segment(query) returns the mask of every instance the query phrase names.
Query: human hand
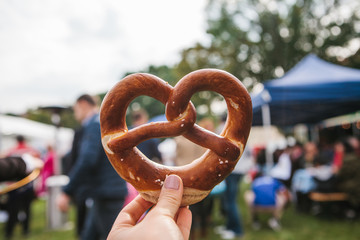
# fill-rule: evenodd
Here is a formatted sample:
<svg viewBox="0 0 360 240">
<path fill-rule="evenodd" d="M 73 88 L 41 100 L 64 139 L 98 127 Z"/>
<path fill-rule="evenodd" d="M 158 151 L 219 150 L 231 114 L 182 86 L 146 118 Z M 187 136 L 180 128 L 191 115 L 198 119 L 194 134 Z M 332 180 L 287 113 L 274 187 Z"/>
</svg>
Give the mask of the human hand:
<svg viewBox="0 0 360 240">
<path fill-rule="evenodd" d="M 69 210 L 70 200 L 71 200 L 69 196 L 67 194 L 63 193 L 62 193 L 57 197 L 56 201 L 57 205 L 60 210 L 61 211 L 63 212 L 67 212 Z"/>
<path fill-rule="evenodd" d="M 164 239 L 169 240 L 176 239 L 188 239 L 189 237 L 192 217 L 191 216 L 191 211 L 186 207 L 179 208 L 181 202 L 183 191 L 183 186 L 181 178 L 175 175 L 170 175 L 165 180 L 158 202 L 140 222 L 138 222 L 140 218 L 152 205 L 152 203 L 146 201 L 139 195 L 120 212 L 108 236 L 107 240 L 130 239 L 140 239 L 144 240 L 148 239 L 152 240 L 155 239 L 160 240 Z"/>
</svg>

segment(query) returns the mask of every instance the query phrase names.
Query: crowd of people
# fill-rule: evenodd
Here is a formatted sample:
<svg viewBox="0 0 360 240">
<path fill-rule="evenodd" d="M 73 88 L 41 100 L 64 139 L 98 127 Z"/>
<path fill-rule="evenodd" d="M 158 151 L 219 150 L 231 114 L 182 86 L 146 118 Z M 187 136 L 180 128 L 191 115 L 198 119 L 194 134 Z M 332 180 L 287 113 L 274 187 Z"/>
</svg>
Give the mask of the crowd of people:
<svg viewBox="0 0 360 240">
<path fill-rule="evenodd" d="M 357 173 L 360 169 L 360 142 L 358 138 L 353 136 L 347 136 L 331 144 L 324 144 L 320 145 L 313 142 L 307 142 L 304 144 L 297 143 L 284 149 L 275 151 L 273 155 L 274 162 L 274 166 L 270 169 L 265 170 L 266 168 L 264 149 L 258 152 L 257 159 L 257 171 L 261 173 L 266 172 L 268 176 L 281 183 L 285 188 L 287 193 L 286 201 L 294 203 L 297 211 L 316 214 L 319 213 L 319 207 L 311 198 L 311 193 L 321 193 L 325 202 L 327 194 L 337 194 L 346 200 L 349 209 L 356 207 L 360 202 L 360 197 L 359 192 L 360 182 Z M 355 214 L 354 210 L 349 210 L 351 217 Z"/>
<path fill-rule="evenodd" d="M 360 143 L 359 138 L 352 136 L 347 136 L 331 144 L 324 144 L 320 145 L 310 141 L 303 144 L 296 142 L 282 149 L 278 149 L 273 152 L 272 164 L 267 163 L 265 148 L 256 149 L 247 146 L 235 169 L 225 180 L 225 188 L 222 194 L 214 196 L 211 194 L 201 202 L 190 207 L 193 214 L 193 223 L 189 239 L 206 239 L 207 232 L 212 226 L 221 239 L 229 239 L 240 238 L 245 234 L 241 211 L 249 211 L 251 225 L 254 230 L 260 230 L 263 226 L 260 215 L 264 213 L 268 215 L 267 226 L 275 231 L 280 231 L 282 228 L 281 219 L 284 212 L 291 204 L 300 212 L 315 214 L 319 211 L 317 202 L 310 198 L 310 193 L 314 192 L 321 193 L 336 193 L 345 194 L 345 208 L 341 209 L 346 217 L 354 218 L 357 213 L 360 200 L 360 180 L 357 173 L 360 169 Z M 185 164 L 201 155 L 204 149 L 191 143 L 182 137 L 175 138 L 177 153 L 174 157 L 174 165 Z M 224 217 L 224 225 L 214 227 L 211 219 L 213 202 L 216 198 L 221 203 L 220 215 Z M 209 119 L 203 119 L 197 124 L 211 131 L 218 132 L 213 124 L 209 124 Z M 243 198 L 247 205 L 247 209 L 238 209 L 239 198 Z M 250 180 L 250 185 L 241 184 L 244 178 Z M 250 186 L 247 190 L 241 192 L 241 186 Z"/>
<path fill-rule="evenodd" d="M 73 107 L 75 119 L 81 124 L 75 131 L 71 150 L 62 159 L 62 173 L 68 175 L 69 183 L 63 186 L 61 195 L 57 196 L 56 202 L 60 211 L 68 212 L 72 203 L 76 207 L 76 233 L 79 239 L 106 239 L 120 210 L 137 196 L 136 190 L 120 178 L 109 162 L 104 151 L 101 143 L 99 113 L 99 105 L 96 98 L 85 93 L 77 99 Z M 33 169 L 41 169 L 41 174 L 38 179 L 7 193 L 5 203 L 2 207 L 7 211 L 8 216 L 5 231 L 5 238 L 11 240 L 15 226 L 19 221 L 23 226 L 23 235 L 29 234 L 30 229 L 29 225 L 31 217 L 30 208 L 31 203 L 35 197 L 46 197 L 47 188 L 46 179 L 54 175 L 56 156 L 50 144 L 44 154 L 27 144 L 24 136 L 18 136 L 16 146 L 8 151 L 5 158 L 1 158 L 1 181 L 20 181 L 28 175 Z M 162 164 L 162 158 L 158 148 L 158 139 L 150 139 L 137 146 L 148 158 Z M 147 122 L 148 118 L 146 111 L 140 109 L 139 111 L 134 111 L 131 116 L 131 129 Z"/>
<path fill-rule="evenodd" d="M 139 197 L 135 189 L 120 178 L 107 159 L 101 143 L 100 126 L 97 100 L 86 93 L 77 99 L 73 108 L 75 117 L 81 125 L 75 132 L 71 150 L 63 159 L 63 174 L 69 175 L 69 183 L 64 186 L 57 200 L 58 209 L 67 213 L 72 203 L 76 210 L 76 233 L 79 239 L 121 239 L 118 237 L 144 236 L 146 230 L 150 236 L 155 236 L 152 221 L 171 221 L 166 223 L 176 236 L 193 239 L 207 239 L 209 228 L 214 228 L 215 233 L 222 239 L 230 239 L 241 238 L 245 233 L 243 225 L 242 212 L 249 211 L 253 230 L 260 230 L 263 224 L 259 215 L 265 213 L 269 213 L 268 226 L 276 231 L 282 230 L 281 218 L 289 203 L 294 203 L 297 210 L 309 212 L 313 206 L 309 197 L 310 192 L 345 192 L 353 202 L 360 201 L 360 192 L 351 182 L 357 174 L 353 167 L 360 163 L 360 146 L 359 139 L 355 137 L 348 137 L 333 144 L 320 146 L 312 142 L 303 144 L 297 143 L 284 149 L 276 150 L 273 154 L 273 165 L 270 169 L 265 159 L 265 149 L 255 149 L 247 146 L 234 171 L 203 200 L 187 208 L 179 208 L 183 186 L 181 180 L 176 176 L 170 176 L 165 181 L 159 203 L 149 212 L 151 205 Z M 17 146 L 9 150 L 5 158 L 0 159 L 0 177 L 1 181 L 22 179 L 34 169 L 42 168 L 41 177 L 36 182 L 32 182 L 7 194 L 9 199 L 5 207 L 9 214 L 5 233 L 6 239 L 11 239 L 15 224 L 21 219 L 24 235 L 29 234 L 30 205 L 35 196 L 46 196 L 46 179 L 54 174 L 54 164 L 56 156 L 52 146 L 48 146 L 46 153 L 42 155 L 37 151 L 26 144 L 24 137 L 19 136 Z M 187 164 L 201 156 L 207 150 L 179 136 L 162 142 L 157 139 L 150 139 L 137 146 L 149 159 L 162 164 L 178 166 Z M 220 134 L 226 118 L 215 121 L 209 118 L 204 118 L 198 121 L 198 125 L 210 131 Z M 145 110 L 139 109 L 131 113 L 131 129 L 146 123 L 150 120 Z M 224 225 L 214 226 L 212 220 L 215 200 L 220 203 L 219 213 L 224 219 Z M 174 194 L 179 201 L 171 205 L 166 200 L 166 194 Z M 243 179 L 251 179 L 247 191 L 241 191 Z M 172 209 L 167 218 L 160 218 L 162 208 Z M 244 198 L 248 209 L 239 209 L 239 198 Z M 6 166 L 10 166 L 17 171 L 6 171 Z"/>
<path fill-rule="evenodd" d="M 44 162 L 40 159 L 41 155 L 39 151 L 28 145 L 24 136 L 20 135 L 16 137 L 16 145 L 5 153 L 5 155 L 1 160 L 1 178 L 3 181 L 10 180 L 19 180 L 25 178 L 29 173 L 35 169 L 43 168 Z M 5 199 L 1 204 L 2 208 L 6 209 L 8 216 L 5 228 L 5 239 L 11 239 L 15 228 L 18 222 L 20 222 L 22 227 L 22 233 L 24 236 L 28 235 L 30 230 L 31 208 L 31 204 L 35 197 L 34 182 L 31 181 L 13 190 L 8 192 Z M 47 160 L 44 164 L 48 164 Z"/>
</svg>

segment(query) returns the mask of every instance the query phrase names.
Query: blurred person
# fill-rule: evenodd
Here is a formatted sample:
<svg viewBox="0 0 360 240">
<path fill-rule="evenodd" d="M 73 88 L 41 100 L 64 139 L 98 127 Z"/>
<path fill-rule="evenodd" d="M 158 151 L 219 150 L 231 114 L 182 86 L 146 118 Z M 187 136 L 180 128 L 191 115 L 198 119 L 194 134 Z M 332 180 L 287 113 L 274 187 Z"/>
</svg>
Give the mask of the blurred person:
<svg viewBox="0 0 360 240">
<path fill-rule="evenodd" d="M 75 118 L 82 124 L 82 134 L 81 139 L 78 145 L 78 153 L 76 161 L 69 174 L 70 182 L 63 188 L 63 192 L 58 196 L 57 203 L 60 210 L 65 212 L 69 210 L 69 206 L 71 198 L 80 199 L 92 198 L 93 202 L 86 217 L 84 228 L 81 234 L 81 239 L 88 240 L 105 239 L 109 232 L 118 212 L 122 209 L 127 192 L 125 181 L 117 174 L 108 160 L 102 146 L 101 141 L 100 124 L 98 110 L 95 99 L 89 95 L 86 94 L 79 97 L 74 105 L 74 112 Z"/>
<path fill-rule="evenodd" d="M 174 138 L 176 145 L 176 156 L 174 160 L 175 164 L 175 166 L 181 166 L 189 164 L 194 160 L 202 156 L 206 150 L 206 149 L 192 142 L 186 138 L 182 136 L 178 136 Z"/>
<path fill-rule="evenodd" d="M 317 202 L 316 201 L 312 209 L 314 214 L 320 213 L 323 211 L 335 210 L 339 213 L 345 213 L 346 217 L 351 219 L 355 217 L 359 209 L 353 206 L 359 206 L 360 202 L 360 187 L 359 182 L 360 180 L 358 172 L 360 171 L 360 158 L 358 158 L 354 152 L 354 150 L 349 143 L 347 137 L 334 143 L 334 158 L 332 164 L 328 159 L 330 154 L 324 153 L 326 154 L 320 153 L 319 159 L 315 163 L 315 167 L 308 169 L 316 184 L 315 192 L 334 194 L 340 197 L 339 201 L 332 203 L 333 208 L 329 209 L 328 208 L 324 209 L 324 205 Z"/>
<path fill-rule="evenodd" d="M 303 168 L 304 164 L 304 149 L 302 144 L 298 142 L 296 142 L 294 146 L 291 149 L 290 155 L 291 165 L 291 172 L 289 180 L 287 185 L 289 186 L 291 185 L 291 181 L 295 171 L 299 169 Z"/>
<path fill-rule="evenodd" d="M 79 127 L 75 129 L 73 138 L 72 145 L 70 152 L 66 154 L 66 155 L 63 159 L 63 173 L 68 176 L 75 163 L 78 158 L 78 154 L 80 149 L 80 145 L 83 132 L 83 127 Z M 73 196 L 73 202 L 75 205 L 76 217 L 75 222 L 76 220 L 76 233 L 78 237 L 80 237 L 82 230 L 83 230 L 86 218 L 87 210 L 86 202 L 92 201 L 86 198 L 87 197 L 79 196 Z"/>
<path fill-rule="evenodd" d="M 303 167 L 305 168 L 309 167 L 313 167 L 317 157 L 318 157 L 319 153 L 319 150 L 317 144 L 313 142 L 308 142 L 304 144 L 304 152 Z"/>
<path fill-rule="evenodd" d="M 8 193 L 8 198 L 5 207 L 8 214 L 8 218 L 6 223 L 5 232 L 5 239 L 12 239 L 14 229 L 17 223 L 20 222 L 22 227 L 22 233 L 25 237 L 29 234 L 30 230 L 31 208 L 31 204 L 35 197 L 34 185 L 33 181 L 27 184 Z M 16 138 L 17 145 L 10 149 L 7 154 L 8 157 L 23 157 L 25 153 L 35 157 L 40 158 L 40 152 L 34 148 L 27 144 L 25 137 L 19 134 Z"/>
<path fill-rule="evenodd" d="M 360 173 L 359 175 L 360 169 L 360 157 L 357 153 L 355 148 L 353 148 L 357 146 L 351 143 L 353 137 L 350 137 L 345 140 L 344 149 L 344 155 L 343 162 L 342 166 L 337 175 L 337 183 L 339 191 L 347 194 L 349 199 L 348 200 L 352 207 L 356 209 L 356 214 L 360 214 Z"/>
<path fill-rule="evenodd" d="M 265 173 L 266 171 L 267 164 L 266 163 L 266 148 L 262 146 L 260 147 L 256 147 L 254 148 L 255 166 L 256 164 L 255 169 L 258 169 L 260 172 Z M 276 159 L 278 158 L 274 158 L 274 160 Z M 276 150 L 274 153 L 275 154 Z"/>
<path fill-rule="evenodd" d="M 304 168 L 297 170 L 294 175 L 292 183 L 292 189 L 296 197 L 296 209 L 303 212 L 309 212 L 312 206 L 312 202 L 309 197 L 309 193 L 313 191 L 326 193 L 331 192 L 338 192 L 337 183 L 337 173 L 341 167 L 344 155 L 344 145 L 339 141 L 334 144 L 333 164 L 328 158 L 331 157 L 328 150 L 324 152 L 319 152 L 316 145 L 312 142 L 305 144 L 304 163 Z"/>
<path fill-rule="evenodd" d="M 162 158 L 162 163 L 167 166 L 175 166 L 176 150 L 176 143 L 174 139 L 175 138 L 168 138 L 164 140 L 159 144 L 159 150 L 161 154 Z"/>
<path fill-rule="evenodd" d="M 29 154 L 23 154 L 22 156 L 6 157 L 0 158 L 0 181 L 18 181 L 22 180 L 35 169 L 41 169 L 43 166 L 43 161 Z M 5 239 L 11 239 L 13 234 L 13 230 L 17 221 L 20 220 L 23 222 L 23 234 L 26 235 L 29 233 L 29 223 L 27 219 L 30 215 L 26 208 L 25 204 L 26 202 L 21 201 L 21 198 L 17 197 L 16 198 L 13 196 L 19 196 L 18 189 L 16 189 L 8 193 L 10 199 L 5 203 L 4 207 L 7 212 L 9 217 L 5 229 Z M 23 193 L 28 188 L 21 188 Z M 6 187 L 0 191 L 1 192 L 6 191 Z M 21 218 L 19 220 L 19 214 L 21 214 Z M 24 212 L 19 211 L 24 209 Z M 27 216 L 23 215 L 27 213 Z"/>
<path fill-rule="evenodd" d="M 206 238 L 207 234 L 207 229 L 209 224 L 213 202 L 211 197 L 209 196 L 201 201 L 190 206 L 190 209 L 192 213 L 192 217 L 193 227 L 191 230 L 190 239 Z M 205 153 L 206 149 L 194 143 L 182 136 L 178 136 L 174 138 L 176 143 L 176 152 L 175 165 L 180 166 L 185 165 L 190 163 L 194 160 L 200 157 Z M 214 124 L 212 120 L 208 118 L 204 118 L 199 121 L 198 125 L 209 131 L 214 132 L 215 128 Z"/>
<path fill-rule="evenodd" d="M 78 153 L 80 148 L 81 138 L 82 138 L 83 128 L 81 127 L 77 127 L 74 131 L 74 132 L 71 149 L 70 150 L 63 158 L 62 161 L 63 165 L 62 170 L 63 170 L 63 174 L 68 175 L 75 164 L 76 161 L 78 157 Z"/>
<path fill-rule="evenodd" d="M 159 139 L 155 138 L 152 138 L 142 142 L 136 146 L 141 152 L 151 160 L 156 161 L 154 162 L 162 163 L 162 158 L 160 152 L 158 148 L 159 144 Z M 131 114 L 132 126 L 129 128 L 131 129 L 142 125 L 148 123 L 149 119 L 148 114 L 144 109 L 140 109 L 135 111 Z"/>
<path fill-rule="evenodd" d="M 176 155 L 174 160 L 175 166 L 181 166 L 189 164 L 194 160 L 202 156 L 206 149 L 192 142 L 186 138 L 180 135 L 174 138 L 176 145 Z M 208 197 L 201 201 L 190 206 L 190 209 L 192 213 L 192 219 L 193 227 L 190 234 L 190 239 L 196 240 L 196 239 L 205 237 L 207 234 L 207 217 L 208 213 L 206 205 L 209 203 Z"/>
<path fill-rule="evenodd" d="M 281 230 L 281 226 L 280 222 L 283 212 L 285 206 L 287 202 L 287 188 L 281 182 L 270 176 L 265 176 L 261 173 L 258 173 L 253 181 L 251 185 L 251 190 L 245 191 L 245 200 L 249 208 L 251 213 L 252 225 L 255 230 L 259 230 L 261 227 L 258 214 L 261 213 L 271 213 L 272 217 L 268 219 L 268 223 L 269 227 L 276 231 Z"/>
<path fill-rule="evenodd" d="M 274 178 L 282 182 L 285 186 L 289 188 L 290 186 L 290 182 L 292 165 L 290 156 L 291 150 L 290 146 L 283 151 L 279 157 L 278 161 L 270 170 L 270 171 L 269 175 Z"/>
<path fill-rule="evenodd" d="M 9 156 L 20 156 L 25 153 L 27 153 L 39 158 L 41 154 L 40 153 L 39 151 L 27 144 L 25 137 L 22 135 L 17 135 L 16 138 L 16 145 L 12 148 L 8 150 L 6 155 Z"/>
<path fill-rule="evenodd" d="M 319 156 L 314 163 L 314 167 L 307 168 L 307 170 L 313 178 L 316 184 L 314 191 L 326 193 L 331 192 L 335 192 L 337 191 L 336 186 L 336 174 L 335 174 L 333 166 L 331 165 L 331 161 L 328 160 L 329 156 L 328 152 L 320 152 Z"/>
<path fill-rule="evenodd" d="M 293 193 L 295 204 L 296 210 L 300 212 L 305 212 L 305 213 L 310 211 L 312 205 L 312 201 L 309 197 L 309 193 L 315 189 L 316 187 L 315 181 L 314 181 L 313 177 L 307 169 L 303 168 L 295 171 L 292 181 L 292 186 L 291 188 Z"/>
<path fill-rule="evenodd" d="M 276 179 L 280 181 L 289 189 L 291 188 L 291 183 L 294 172 L 298 169 L 302 168 L 303 162 L 303 149 L 302 145 L 298 142 L 297 142 L 292 146 L 287 148 L 279 154 L 279 157 L 277 162 L 274 167 L 270 170 L 270 175 Z"/>
<path fill-rule="evenodd" d="M 159 139 L 155 138 L 151 138 L 140 143 L 136 146 L 146 157 L 155 162 L 159 163 L 163 163 L 162 158 L 162 156 L 159 150 L 159 145 L 160 143 Z M 148 123 L 149 119 L 148 114 L 144 109 L 141 109 L 134 111 L 131 113 L 131 117 L 132 125 L 130 129 L 138 127 L 144 124 Z M 126 205 L 134 199 L 138 194 L 137 190 L 130 184 L 128 183 L 125 185 L 127 186 L 128 194 L 125 200 L 125 205 Z"/>
<path fill-rule="evenodd" d="M 239 193 L 241 181 L 243 178 L 250 170 L 253 166 L 254 160 L 251 151 L 247 145 L 242 155 L 231 174 L 225 179 L 226 184 L 226 188 L 225 193 L 222 199 L 222 204 L 225 211 L 226 225 L 222 228 L 221 226 L 216 228 L 216 232 L 217 232 L 221 235 L 222 239 L 231 239 L 241 237 L 244 235 L 244 230 L 242 222 L 241 212 L 238 208 L 237 200 Z"/>
<path fill-rule="evenodd" d="M 356 137 L 350 136 L 335 142 L 334 147 L 334 151 L 332 165 L 334 174 L 338 173 L 342 167 L 344 159 L 348 154 L 354 155 L 360 158 L 360 143 L 359 141 Z"/>
<path fill-rule="evenodd" d="M 273 160 L 274 164 L 277 164 L 279 161 L 280 156 L 281 156 L 284 151 L 284 149 L 280 149 L 278 148 L 274 150 L 273 155 Z M 264 155 L 266 153 L 265 151 Z M 266 156 L 264 157 L 266 158 Z M 266 161 L 266 159 L 264 160 Z M 265 150 L 266 152 L 266 149 Z"/>
<path fill-rule="evenodd" d="M 334 145 L 334 151 L 333 155 L 332 168 L 334 174 L 338 173 L 342 166 L 343 160 L 345 153 L 345 147 L 343 142 L 341 141 L 336 141 Z"/>
<path fill-rule="evenodd" d="M 353 149 L 354 153 L 358 156 L 356 157 L 360 157 L 360 143 L 359 136 L 355 137 L 356 136 L 351 136 L 348 138 L 348 142 Z"/>
<path fill-rule="evenodd" d="M 309 212 L 312 205 L 312 201 L 309 197 L 309 193 L 315 189 L 316 185 L 313 177 L 307 169 L 315 166 L 313 165 L 318 161 L 319 153 L 317 145 L 313 142 L 306 142 L 303 147 L 304 151 L 302 156 L 299 160 L 299 164 L 297 169 L 293 169 L 293 174 L 291 182 L 291 189 L 293 193 L 296 210 L 300 212 Z"/>
<path fill-rule="evenodd" d="M 181 178 L 175 175 L 171 175 L 166 178 L 160 194 L 158 203 L 155 206 L 151 207 L 153 204 L 144 200 L 141 196 L 138 196 L 123 209 L 119 214 L 108 236 L 108 240 L 132 239 L 153 240 L 178 240 L 189 239 L 191 224 L 191 211 L 189 211 L 188 207 L 180 207 L 183 191 L 183 186 Z M 150 208 L 152 209 L 142 218 L 144 215 Z"/>
<path fill-rule="evenodd" d="M 37 190 L 37 196 L 42 196 L 47 193 L 46 184 L 46 179 L 49 177 L 54 175 L 55 171 L 54 167 L 56 155 L 52 145 L 50 143 L 47 147 L 47 151 L 45 156 L 44 159 L 44 166 L 41 172 L 41 179 L 40 186 Z"/>
</svg>

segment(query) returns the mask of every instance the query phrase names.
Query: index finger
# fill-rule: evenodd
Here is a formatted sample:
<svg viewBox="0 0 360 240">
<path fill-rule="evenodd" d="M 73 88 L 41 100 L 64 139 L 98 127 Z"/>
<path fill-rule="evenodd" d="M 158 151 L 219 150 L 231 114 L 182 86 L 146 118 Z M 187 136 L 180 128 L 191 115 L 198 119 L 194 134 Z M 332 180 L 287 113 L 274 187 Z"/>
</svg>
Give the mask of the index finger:
<svg viewBox="0 0 360 240">
<path fill-rule="evenodd" d="M 145 212 L 145 211 L 149 209 L 153 204 L 144 200 L 139 194 L 138 196 L 121 210 L 114 223 L 114 227 L 116 228 L 123 227 L 130 227 L 136 225 L 136 224 L 140 218 Z"/>
</svg>

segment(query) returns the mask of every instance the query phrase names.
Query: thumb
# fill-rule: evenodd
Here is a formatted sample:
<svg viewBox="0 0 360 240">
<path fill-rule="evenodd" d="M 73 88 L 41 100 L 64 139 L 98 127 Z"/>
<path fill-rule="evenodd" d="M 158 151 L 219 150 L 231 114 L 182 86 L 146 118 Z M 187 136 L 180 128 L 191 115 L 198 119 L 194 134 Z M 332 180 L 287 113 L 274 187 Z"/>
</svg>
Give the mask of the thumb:
<svg viewBox="0 0 360 240">
<path fill-rule="evenodd" d="M 178 211 L 179 208 L 181 203 L 183 192 L 183 185 L 182 181 L 180 177 L 176 175 L 171 175 L 166 178 L 160 194 L 158 202 L 155 208 L 158 211 L 174 219 L 175 216 Z"/>
</svg>

